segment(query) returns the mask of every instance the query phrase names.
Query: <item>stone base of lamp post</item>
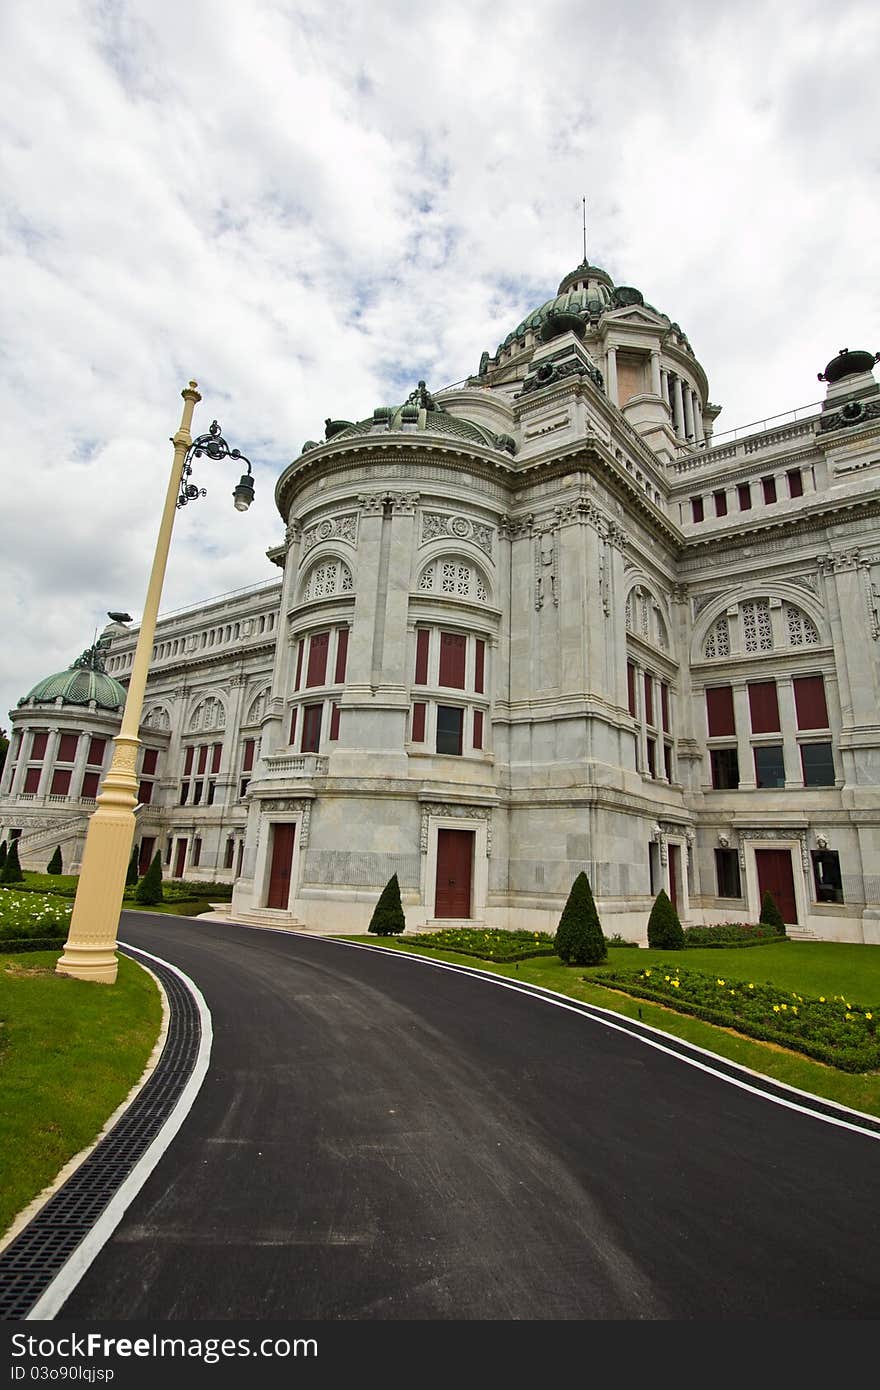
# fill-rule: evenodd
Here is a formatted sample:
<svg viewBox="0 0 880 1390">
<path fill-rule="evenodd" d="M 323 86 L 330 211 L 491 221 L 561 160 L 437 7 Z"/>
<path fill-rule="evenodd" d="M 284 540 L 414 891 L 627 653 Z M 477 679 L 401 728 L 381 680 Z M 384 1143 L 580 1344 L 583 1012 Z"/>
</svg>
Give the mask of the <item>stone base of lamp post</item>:
<svg viewBox="0 0 880 1390">
<path fill-rule="evenodd" d="M 96 802 L 96 809 L 89 822 L 78 890 L 64 952 L 56 966 L 56 973 L 104 983 L 115 983 L 117 972 L 116 942 L 119 916 L 135 827 L 134 811 L 138 782 L 134 773 L 139 739 L 119 736 L 116 741 L 112 762 Z"/>
</svg>

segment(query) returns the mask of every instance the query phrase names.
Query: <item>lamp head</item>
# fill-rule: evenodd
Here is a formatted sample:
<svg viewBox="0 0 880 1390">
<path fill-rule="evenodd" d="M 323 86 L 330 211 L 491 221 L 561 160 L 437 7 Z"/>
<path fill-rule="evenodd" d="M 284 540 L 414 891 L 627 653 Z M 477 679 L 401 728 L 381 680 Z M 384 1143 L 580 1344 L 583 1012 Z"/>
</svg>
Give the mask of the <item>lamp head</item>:
<svg viewBox="0 0 880 1390">
<path fill-rule="evenodd" d="M 247 511 L 253 500 L 255 493 L 252 477 L 248 474 L 243 474 L 239 483 L 233 492 L 235 510 L 242 512 Z"/>
</svg>

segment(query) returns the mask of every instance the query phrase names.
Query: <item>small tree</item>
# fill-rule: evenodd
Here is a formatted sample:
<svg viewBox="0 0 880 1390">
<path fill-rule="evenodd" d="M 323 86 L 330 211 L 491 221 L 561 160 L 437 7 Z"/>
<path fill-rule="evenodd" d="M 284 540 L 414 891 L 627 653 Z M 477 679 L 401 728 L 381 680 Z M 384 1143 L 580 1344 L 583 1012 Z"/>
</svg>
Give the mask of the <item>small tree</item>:
<svg viewBox="0 0 880 1390">
<path fill-rule="evenodd" d="M 125 881 L 126 888 L 137 884 L 139 876 L 139 854 L 138 847 L 136 844 L 132 850 Z"/>
<path fill-rule="evenodd" d="M 6 862 L 8 851 L 6 841 L 0 842 L 0 869 L 1 871 Z"/>
<path fill-rule="evenodd" d="M 406 925 L 401 900 L 398 877 L 394 874 L 383 890 L 378 900 L 368 927 L 369 933 L 385 936 L 403 933 Z"/>
<path fill-rule="evenodd" d="M 59 844 L 56 848 L 47 866 L 46 871 L 47 875 L 61 875 L 63 871 L 63 864 L 61 848 Z"/>
<path fill-rule="evenodd" d="M 607 958 L 607 947 L 587 876 L 583 871 L 574 880 L 558 925 L 555 940 L 556 951 L 563 963 L 580 966 L 597 965 Z"/>
<path fill-rule="evenodd" d="M 766 925 L 772 926 L 779 935 L 786 936 L 785 923 L 781 913 L 770 891 L 765 891 L 762 897 L 761 911 L 759 921 Z"/>
<path fill-rule="evenodd" d="M 661 889 L 657 895 L 650 914 L 647 931 L 649 947 L 654 949 L 669 950 L 685 949 L 684 932 L 676 910 L 665 891 Z"/>
<path fill-rule="evenodd" d="M 136 899 L 139 903 L 146 905 L 154 905 L 162 901 L 164 897 L 162 885 L 162 872 L 161 855 L 157 851 L 147 871 L 137 886 Z"/>
<path fill-rule="evenodd" d="M 8 851 L 6 860 L 0 873 L 0 883 L 7 884 L 24 882 L 24 876 L 20 866 L 17 839 L 12 839 Z"/>
</svg>

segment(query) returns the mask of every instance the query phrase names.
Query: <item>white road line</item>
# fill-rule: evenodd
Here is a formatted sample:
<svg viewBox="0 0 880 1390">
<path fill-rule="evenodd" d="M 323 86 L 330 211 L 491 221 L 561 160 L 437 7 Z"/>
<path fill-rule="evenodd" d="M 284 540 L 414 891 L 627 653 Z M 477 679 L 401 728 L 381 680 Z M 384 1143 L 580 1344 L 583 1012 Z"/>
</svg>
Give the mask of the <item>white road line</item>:
<svg viewBox="0 0 880 1390">
<path fill-rule="evenodd" d="M 200 1018 L 201 1038 L 194 1068 L 173 1110 L 145 1152 L 119 1188 L 91 1229 L 65 1263 L 25 1319 L 29 1321 L 53 1319 L 111 1236 L 131 1203 L 180 1129 L 194 1102 L 208 1070 L 213 1036 L 211 1014 L 200 990 L 182 970 L 160 957 L 125 943 L 119 942 L 138 955 L 162 965 L 181 979 L 194 997 Z"/>
</svg>

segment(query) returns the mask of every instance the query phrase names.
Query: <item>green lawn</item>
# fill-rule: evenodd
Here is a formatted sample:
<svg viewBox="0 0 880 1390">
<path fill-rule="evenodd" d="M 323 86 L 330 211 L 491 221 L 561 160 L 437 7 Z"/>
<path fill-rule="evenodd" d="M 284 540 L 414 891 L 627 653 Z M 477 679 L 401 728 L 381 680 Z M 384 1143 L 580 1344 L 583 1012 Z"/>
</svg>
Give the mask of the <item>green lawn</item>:
<svg viewBox="0 0 880 1390">
<path fill-rule="evenodd" d="M 535 984 L 643 1022 L 789 1085 L 867 1113 L 880 1115 L 880 1073 L 850 1075 L 772 1044 L 759 1042 L 644 1000 L 639 1000 L 589 982 L 594 969 L 564 966 L 556 956 L 536 958 L 504 966 L 445 951 L 423 951 L 416 935 L 402 939 L 365 936 L 343 938 L 412 953 L 419 953 Z M 697 949 L 675 952 L 609 950 L 607 965 L 634 967 L 670 960 L 685 968 L 719 973 L 735 980 L 768 982 L 809 995 L 842 993 L 866 1005 L 880 1004 L 880 946 L 791 941 L 746 949 Z"/>
<path fill-rule="evenodd" d="M 58 951 L 5 955 L 0 951 L 0 1172 L 0 1232 L 5 1232 L 18 1212 L 50 1183 L 70 1157 L 92 1142 L 141 1075 L 158 1036 L 161 1020 L 160 998 L 154 980 L 133 961 L 120 955 L 117 984 L 109 987 L 54 974 Z"/>
</svg>

